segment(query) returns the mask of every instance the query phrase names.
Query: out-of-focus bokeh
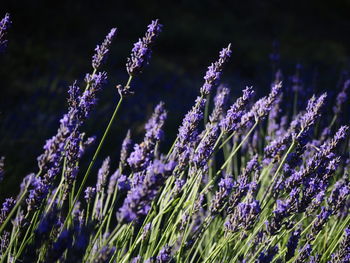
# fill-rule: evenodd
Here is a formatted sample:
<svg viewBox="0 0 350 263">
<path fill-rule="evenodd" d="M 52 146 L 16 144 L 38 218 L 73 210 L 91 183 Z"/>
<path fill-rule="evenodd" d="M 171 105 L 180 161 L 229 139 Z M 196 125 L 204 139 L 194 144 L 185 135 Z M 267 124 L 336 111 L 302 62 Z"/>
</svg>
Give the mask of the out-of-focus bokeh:
<svg viewBox="0 0 350 263">
<path fill-rule="evenodd" d="M 125 102 L 120 113 L 120 118 L 112 133 L 101 156 L 111 155 L 116 162 L 121 141 L 128 128 L 132 128 L 133 139 L 138 140 L 142 135 L 143 124 L 159 100 L 164 100 L 169 111 L 164 148 L 168 146 L 175 137 L 177 128 L 183 116 L 191 106 L 200 86 L 207 67 L 215 60 L 221 48 L 232 42 L 233 56 L 223 75 L 224 81 L 232 87 L 234 97 L 247 85 L 253 85 L 260 95 L 264 95 L 270 86 L 272 71 L 269 55 L 272 51 L 272 42 L 279 41 L 280 64 L 284 77 L 284 84 L 288 85 L 290 76 L 294 74 L 296 64 L 302 64 L 301 76 L 305 87 L 312 87 L 316 92 L 327 91 L 332 96 L 337 89 L 340 76 L 349 69 L 350 41 L 350 1 L 263 1 L 259 0 L 245 1 L 217 1 L 209 0 L 187 1 L 28 1 L 11 0 L 1 4 L 1 17 L 10 12 L 13 23 L 8 35 L 8 47 L 5 53 L 0 55 L 0 155 L 7 156 L 5 165 L 7 178 L 1 185 L 2 194 L 6 192 L 16 193 L 19 181 L 27 174 L 36 171 L 36 158 L 41 152 L 45 141 L 55 133 L 60 118 L 66 109 L 67 88 L 75 80 L 82 83 L 85 73 L 91 72 L 91 59 L 95 46 L 101 42 L 112 27 L 118 27 L 118 34 L 113 44 L 105 68 L 109 75 L 109 83 L 102 92 L 98 106 L 85 128 L 89 135 L 95 135 L 100 138 L 118 98 L 114 85 L 125 83 L 127 77 L 125 63 L 134 42 L 143 35 L 147 25 L 152 19 L 159 18 L 164 27 L 161 36 L 154 49 L 150 65 L 133 84 L 136 95 Z M 85 158 L 88 161 L 95 144 Z"/>
</svg>

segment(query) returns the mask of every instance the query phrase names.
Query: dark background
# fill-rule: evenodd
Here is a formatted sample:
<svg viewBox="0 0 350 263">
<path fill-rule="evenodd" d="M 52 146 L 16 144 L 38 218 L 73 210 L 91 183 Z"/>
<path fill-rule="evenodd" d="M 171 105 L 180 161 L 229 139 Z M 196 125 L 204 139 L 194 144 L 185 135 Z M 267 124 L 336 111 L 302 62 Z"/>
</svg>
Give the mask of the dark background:
<svg viewBox="0 0 350 263">
<path fill-rule="evenodd" d="M 98 106 L 85 127 L 88 134 L 100 138 L 118 98 L 114 85 L 126 82 L 125 61 L 135 41 L 144 34 L 147 25 L 152 19 L 159 18 L 164 27 L 154 51 L 150 65 L 133 84 L 136 94 L 123 105 L 118 123 L 114 127 L 100 158 L 111 155 L 115 168 L 122 138 L 130 126 L 133 130 L 133 137 L 137 140 L 142 136 L 143 124 L 158 101 L 164 100 L 169 111 L 169 118 L 166 128 L 166 148 L 175 137 L 177 128 L 183 116 L 190 108 L 202 82 L 207 66 L 216 59 L 219 49 L 232 42 L 233 56 L 224 73 L 224 82 L 231 84 L 233 96 L 237 96 L 245 85 L 253 85 L 260 95 L 266 94 L 271 81 L 272 71 L 269 59 L 274 39 L 280 42 L 281 66 L 287 86 L 290 75 L 295 74 L 295 66 L 298 62 L 303 65 L 301 73 L 305 87 L 312 86 L 316 92 L 327 91 L 332 95 L 336 91 L 340 73 L 349 69 L 350 39 L 350 1 L 217 1 L 213 0 L 189 1 L 109 1 L 20 1 L 12 0 L 1 3 L 1 17 L 8 11 L 11 15 L 13 23 L 8 35 L 9 45 L 5 53 L 0 55 L 0 83 L 1 87 L 0 104 L 0 155 L 6 156 L 6 180 L 1 184 L 2 192 L 18 192 L 18 183 L 28 172 L 36 172 L 36 157 L 41 153 L 44 142 L 55 133 L 60 118 L 66 109 L 66 94 L 68 86 L 76 79 L 81 82 L 85 74 L 91 71 L 91 59 L 95 46 L 101 42 L 112 27 L 118 27 L 118 35 L 114 42 L 105 68 L 109 75 L 109 83 L 102 92 Z M 88 160 L 92 150 L 83 159 Z"/>
</svg>

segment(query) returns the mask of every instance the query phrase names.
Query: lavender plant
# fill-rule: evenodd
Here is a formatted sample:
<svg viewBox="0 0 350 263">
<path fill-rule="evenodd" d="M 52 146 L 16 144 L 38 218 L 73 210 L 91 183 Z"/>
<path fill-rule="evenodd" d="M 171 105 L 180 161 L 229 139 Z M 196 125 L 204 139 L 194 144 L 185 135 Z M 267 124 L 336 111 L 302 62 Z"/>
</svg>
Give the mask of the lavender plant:
<svg viewBox="0 0 350 263">
<path fill-rule="evenodd" d="M 220 80 L 231 53 L 231 44 L 221 50 L 218 59 L 209 66 L 193 106 L 184 117 L 171 147 L 162 152 L 160 146 L 166 134 L 164 127 L 167 115 L 165 103 L 160 102 L 145 125 L 145 138 L 133 145 L 132 132 L 125 129 L 126 136 L 120 148 L 120 157 L 117 161 L 113 152 L 105 159 L 97 174 L 93 174 L 93 168 L 124 100 L 138 90 L 131 88 L 133 78 L 139 76 L 151 60 L 152 51 L 163 26 L 155 19 L 147 28 L 145 35 L 136 42 L 126 63 L 126 72 L 129 78 L 125 85 L 117 85 L 119 100 L 101 138 L 87 135 L 83 130 L 85 121 L 90 118 L 98 99 L 99 91 L 106 86 L 107 73 L 102 69 L 117 31 L 114 27 L 96 48 L 92 60 L 92 72 L 87 74 L 82 85 L 76 81 L 68 88 L 68 107 L 59 124 L 56 134 L 45 143 L 42 154 L 38 158 L 38 171 L 25 177 L 18 195 L 4 199 L 0 213 L 0 262 L 191 262 L 349 262 L 350 254 L 349 243 L 350 229 L 349 198 L 350 192 L 348 127 L 341 117 L 343 105 L 346 101 L 350 80 L 346 80 L 334 103 L 333 112 L 324 112 L 324 103 L 332 103 L 325 94 L 311 96 L 305 109 L 298 112 L 303 84 L 299 66 L 293 80 L 292 90 L 283 87 L 281 71 L 276 68 L 280 58 L 276 47 L 271 58 L 275 75 L 268 95 L 254 101 L 255 91 L 253 87 L 244 88 L 241 95 L 229 106 L 232 97 L 228 85 L 220 85 Z M 0 23 L 0 46 L 6 45 L 5 33 L 10 22 L 8 13 Z M 85 171 L 84 153 L 88 147 L 96 149 Z M 297 98 L 292 112 L 284 102 L 290 95 Z M 6 172 L 3 156 L 0 160 L 0 181 Z M 210 115 L 210 98 L 216 88 L 217 92 Z M 87 186 L 88 178 L 95 178 L 96 184 Z"/>
</svg>

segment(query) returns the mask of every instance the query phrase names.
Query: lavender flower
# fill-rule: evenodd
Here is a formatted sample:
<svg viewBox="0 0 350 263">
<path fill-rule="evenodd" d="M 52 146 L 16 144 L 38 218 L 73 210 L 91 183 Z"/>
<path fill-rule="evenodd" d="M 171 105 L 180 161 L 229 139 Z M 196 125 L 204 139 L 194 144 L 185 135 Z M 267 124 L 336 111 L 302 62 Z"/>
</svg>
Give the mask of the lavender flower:
<svg viewBox="0 0 350 263">
<path fill-rule="evenodd" d="M 185 166 L 187 165 L 190 154 L 193 149 L 191 146 L 191 143 L 196 142 L 198 134 L 197 128 L 200 122 L 203 118 L 203 113 L 206 101 L 203 97 L 197 97 L 195 105 L 192 108 L 186 115 L 183 120 L 178 132 L 177 139 L 173 152 L 173 159 L 178 160 L 179 166 Z"/>
<path fill-rule="evenodd" d="M 38 157 L 38 165 L 41 171 L 47 173 L 43 176 L 49 185 L 51 180 L 51 179 L 57 175 L 60 169 L 59 166 L 64 154 L 64 148 L 67 142 L 67 139 L 73 131 L 79 128 L 87 117 L 96 101 L 96 96 L 97 92 L 105 82 L 107 78 L 106 72 L 102 72 L 91 75 L 87 75 L 85 79 L 89 86 L 80 97 L 78 87 L 74 84 L 70 88 L 69 95 L 70 93 L 70 105 L 69 112 L 63 116 L 60 122 L 60 126 L 55 136 L 48 140 L 47 141 L 44 147 L 44 153 Z"/>
<path fill-rule="evenodd" d="M 109 194 L 107 195 L 113 195 L 114 191 L 115 191 L 115 187 L 117 183 L 117 181 L 122 175 L 121 176 L 120 172 L 118 168 L 111 176 L 109 180 L 107 193 Z"/>
<path fill-rule="evenodd" d="M 84 197 L 87 203 L 89 203 L 94 197 L 96 193 L 96 188 L 92 187 L 87 187 L 85 191 L 85 195 Z"/>
<path fill-rule="evenodd" d="M 120 220 L 128 223 L 139 219 L 147 214 L 151 208 L 151 203 L 158 193 L 159 189 L 160 189 L 167 178 L 171 175 L 173 170 L 175 166 L 175 163 L 171 162 L 165 164 L 158 160 L 156 160 L 148 167 L 146 175 L 143 181 L 136 185 L 132 187 L 124 201 L 123 206 L 119 210 L 117 216 Z"/>
<path fill-rule="evenodd" d="M 110 262 L 111 259 L 116 250 L 116 248 L 115 247 L 103 246 L 97 253 L 97 257 L 94 261 L 94 263 L 99 263 Z"/>
<path fill-rule="evenodd" d="M 116 34 L 116 28 L 112 28 L 101 45 L 97 45 L 97 46 L 95 49 L 96 53 L 93 55 L 92 62 L 93 69 L 96 70 L 103 64 L 106 59 L 112 41 Z"/>
<path fill-rule="evenodd" d="M 125 167 L 127 163 L 127 158 L 129 157 L 131 145 L 132 143 L 130 130 L 129 129 L 124 140 L 123 141 L 121 150 L 120 155 L 120 161 L 121 169 L 125 168 Z"/>
<path fill-rule="evenodd" d="M 221 179 L 218 185 L 219 187 L 218 191 L 216 192 L 214 197 L 209 208 L 210 213 L 214 215 L 214 214 L 218 213 L 222 209 L 227 198 L 231 192 L 234 186 L 234 182 L 232 177 L 230 176 L 225 176 L 225 177 Z"/>
<path fill-rule="evenodd" d="M 331 257 L 330 263 L 345 263 L 350 261 L 350 229 L 346 227 L 345 232 L 345 233 L 341 243 L 340 244 L 338 249 L 337 250 Z"/>
<path fill-rule="evenodd" d="M 293 92 L 297 92 L 300 93 L 303 89 L 303 85 L 302 81 L 300 77 L 300 69 L 303 67 L 299 64 L 296 65 L 296 70 L 295 75 L 294 75 L 291 77 L 292 87 L 291 87 Z"/>
<path fill-rule="evenodd" d="M 134 44 L 134 48 L 133 48 L 130 56 L 127 60 L 126 67 L 128 72 L 130 76 L 136 75 L 142 72 L 144 66 L 148 64 L 152 53 L 151 48 L 155 41 L 161 31 L 162 25 L 157 21 L 159 20 L 154 20 L 149 26 L 148 24 L 148 29 L 144 37 Z"/>
<path fill-rule="evenodd" d="M 275 256 L 278 252 L 278 246 L 275 246 L 268 249 L 264 252 L 261 252 L 259 255 L 257 261 L 256 259 L 256 263 L 268 263 L 272 261 Z"/>
<path fill-rule="evenodd" d="M 12 23 L 10 19 L 10 16 L 7 12 L 0 22 L 0 52 L 3 52 L 5 49 L 7 45 L 7 39 L 5 39 L 6 34 L 8 29 Z"/>
<path fill-rule="evenodd" d="M 172 258 L 171 253 L 171 249 L 173 248 L 169 247 L 171 246 L 165 245 L 160 251 L 157 257 L 156 258 L 156 262 L 159 263 L 165 263 L 170 262 L 170 261 Z"/>
<path fill-rule="evenodd" d="M 252 228 L 258 217 L 261 211 L 259 201 L 255 200 L 249 200 L 248 202 L 244 203 L 239 203 L 235 211 L 232 215 L 230 215 L 228 220 L 225 223 L 225 228 L 230 231 L 232 232 L 236 232 L 237 230 L 242 229 L 248 230 Z"/>
<path fill-rule="evenodd" d="M 345 204 L 345 202 L 350 193 L 350 185 L 349 181 L 345 179 L 346 180 L 339 180 L 333 187 L 333 189 L 327 201 L 328 205 L 335 211 L 341 210 Z"/>
<path fill-rule="evenodd" d="M 130 166 L 134 172 L 137 172 L 147 168 L 154 157 L 154 153 L 156 144 L 161 140 L 163 136 L 163 132 L 162 128 L 165 122 L 167 114 L 164 107 L 164 103 L 160 102 L 155 108 L 154 112 L 149 120 L 145 126 L 146 132 L 144 140 L 141 144 L 137 144 L 134 146 L 134 150 L 130 155 L 130 156 L 127 160 Z"/>
<path fill-rule="evenodd" d="M 98 177 L 96 185 L 96 192 L 99 193 L 103 193 L 107 182 L 107 178 L 109 174 L 110 166 L 110 157 L 107 157 L 103 162 L 102 166 L 101 167 L 98 172 Z"/>
<path fill-rule="evenodd" d="M 208 160 L 214 151 L 214 146 L 219 136 L 219 129 L 218 125 L 212 124 L 214 125 L 208 125 L 207 130 L 207 134 L 204 135 L 204 137 L 200 142 L 195 152 L 194 153 L 192 160 L 195 165 L 199 168 L 205 166 L 205 165 L 208 161 Z"/>
<path fill-rule="evenodd" d="M 320 96 L 317 100 L 315 96 L 313 96 L 308 102 L 308 104 L 306 110 L 306 114 L 305 114 L 301 117 L 300 122 L 301 130 L 305 131 L 309 129 L 314 123 L 320 115 L 320 111 L 322 107 L 324 104 L 325 98 L 327 97 L 326 93 L 325 93 Z"/>
<path fill-rule="evenodd" d="M 52 247 L 47 251 L 45 262 L 55 262 L 60 259 L 60 258 L 66 249 L 71 247 L 73 240 L 72 231 L 70 230 L 63 230 L 57 239 L 57 241 L 53 243 Z"/>
<path fill-rule="evenodd" d="M 306 244 L 303 248 L 299 250 L 299 253 L 297 257 L 294 262 L 297 263 L 301 263 L 306 262 L 306 260 L 310 257 L 312 250 L 312 248 L 310 244 Z"/>
<path fill-rule="evenodd" d="M 12 198 L 6 198 L 2 205 L 2 207 L 0 213 L 0 224 L 2 224 L 6 219 L 8 215 L 16 203 L 16 202 L 17 201 Z"/>
<path fill-rule="evenodd" d="M 234 131 L 237 129 L 243 115 L 244 115 L 246 106 L 254 95 L 254 90 L 250 87 L 248 87 L 243 90 L 243 96 L 237 99 L 236 101 L 230 108 L 227 112 L 226 117 L 220 122 L 220 126 L 223 131 L 227 133 L 227 132 Z"/>
<path fill-rule="evenodd" d="M 250 183 L 248 181 L 250 174 L 254 171 L 259 171 L 260 167 L 259 168 L 258 155 L 255 155 L 246 165 L 241 174 L 236 181 L 233 186 L 230 197 L 229 198 L 227 210 L 226 212 L 229 214 L 233 213 L 234 210 L 237 205 L 242 199 L 246 194 L 251 187 L 251 184 L 254 184 L 254 182 Z"/>
<path fill-rule="evenodd" d="M 347 93 L 350 86 L 350 79 L 345 81 L 342 89 L 341 92 L 339 92 L 336 98 L 336 103 L 334 107 L 333 106 L 333 111 L 335 115 L 337 115 L 342 112 L 341 111 L 344 103 L 347 101 L 348 95 Z"/>
<path fill-rule="evenodd" d="M 49 191 L 49 185 L 48 185 L 39 177 L 31 179 L 31 189 L 29 190 L 29 194 L 26 200 L 27 204 L 27 210 L 29 211 L 37 209 L 40 207 L 41 203 L 47 195 Z"/>
<path fill-rule="evenodd" d="M 313 222 L 310 233 L 307 236 L 307 240 L 310 241 L 314 240 L 319 232 L 321 231 L 324 225 L 328 220 L 331 214 L 332 214 L 332 210 L 328 208 L 324 207 L 321 207 L 321 211 L 317 216 L 316 220 Z"/>
<path fill-rule="evenodd" d="M 229 44 L 227 48 L 224 48 L 220 51 L 219 60 L 213 63 L 209 66 L 205 76 L 204 77 L 205 82 L 201 88 L 200 91 L 202 96 L 205 96 L 211 93 L 212 88 L 219 84 L 217 83 L 220 79 L 224 64 L 226 63 L 229 58 L 231 54 L 231 44 Z"/>
<path fill-rule="evenodd" d="M 129 178 L 127 176 L 123 175 L 122 175 L 118 178 L 117 183 L 118 190 L 125 192 L 125 191 L 129 191 L 130 189 L 130 183 L 131 185 Z"/>
<path fill-rule="evenodd" d="M 301 231 L 302 230 L 298 229 L 294 231 L 293 231 L 290 236 L 287 243 L 287 251 L 285 257 L 285 262 L 287 262 L 294 256 L 296 248 L 297 248 L 299 242 Z"/>
<path fill-rule="evenodd" d="M 94 140 L 93 136 L 84 141 L 85 134 L 77 131 L 73 131 L 71 135 L 68 137 L 67 142 L 65 153 L 66 159 L 66 167 L 64 175 L 65 182 L 64 189 L 64 194 L 63 199 L 65 199 L 70 191 L 74 182 L 76 179 L 79 170 L 79 166 L 78 164 L 80 159 L 85 151 L 85 148 L 89 146 Z"/>
<path fill-rule="evenodd" d="M 284 223 L 284 219 L 285 219 L 290 216 L 293 212 L 297 211 L 297 209 L 299 205 L 299 201 L 300 189 L 298 188 L 294 188 L 290 193 L 288 198 L 285 200 L 277 200 L 276 203 L 276 208 L 273 212 L 272 216 L 266 223 L 267 232 L 271 235 L 275 235 L 281 228 Z"/>
<path fill-rule="evenodd" d="M 279 84 L 275 84 L 272 88 L 271 91 L 267 97 L 264 97 L 259 100 L 252 106 L 251 110 L 244 114 L 241 118 L 239 125 L 240 128 L 244 128 L 248 125 L 253 121 L 264 119 L 270 111 L 280 93 L 282 88 L 282 83 L 277 83 Z"/>
<path fill-rule="evenodd" d="M 218 123 L 223 117 L 224 112 L 226 108 L 226 103 L 227 103 L 230 92 L 231 91 L 227 88 L 223 86 L 219 86 L 217 90 L 217 93 L 214 99 L 214 108 L 210 116 L 209 115 L 209 120 L 211 124 Z"/>
</svg>

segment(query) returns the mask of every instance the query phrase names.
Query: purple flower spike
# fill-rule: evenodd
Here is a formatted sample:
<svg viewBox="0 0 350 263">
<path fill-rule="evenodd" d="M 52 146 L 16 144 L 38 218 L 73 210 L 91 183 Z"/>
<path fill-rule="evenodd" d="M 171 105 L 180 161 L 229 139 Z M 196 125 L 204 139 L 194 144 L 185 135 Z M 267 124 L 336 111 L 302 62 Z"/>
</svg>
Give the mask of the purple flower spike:
<svg viewBox="0 0 350 263">
<path fill-rule="evenodd" d="M 124 140 L 123 141 L 121 150 L 120 155 L 120 162 L 121 168 L 124 168 L 127 163 L 127 158 L 129 157 L 131 145 L 132 143 L 130 130 L 128 130 L 127 134 Z"/>
<path fill-rule="evenodd" d="M 47 195 L 49 191 L 49 185 L 48 185 L 39 177 L 37 178 L 33 178 L 31 182 L 31 190 L 29 190 L 29 195 L 27 199 L 26 200 L 28 206 L 26 210 L 31 211 L 40 207 L 41 203 Z"/>
<path fill-rule="evenodd" d="M 145 176 L 143 180 L 134 185 L 128 193 L 127 197 L 124 201 L 123 206 L 119 210 L 117 214 L 118 220 L 128 223 L 139 220 L 144 216 L 146 216 L 151 208 L 151 204 L 153 200 L 157 195 L 159 190 L 162 186 L 167 178 L 171 175 L 175 166 L 175 162 L 170 162 L 166 164 L 156 159 L 148 168 Z"/>
<path fill-rule="evenodd" d="M 96 192 L 99 193 L 103 193 L 107 182 L 107 178 L 109 174 L 110 170 L 110 157 L 107 157 L 104 161 L 101 167 L 98 172 L 98 178 L 96 186 Z"/>
<path fill-rule="evenodd" d="M 228 88 L 221 86 L 219 86 L 217 92 L 217 93 L 214 99 L 214 108 L 209 118 L 211 124 L 216 123 L 218 123 L 223 117 L 224 111 L 226 110 L 226 106 L 230 91 Z"/>
<path fill-rule="evenodd" d="M 7 216 L 16 203 L 16 199 L 15 201 L 13 198 L 7 198 L 3 204 L 0 213 L 0 224 L 1 224 L 6 220 Z"/>
<path fill-rule="evenodd" d="M 344 262 L 350 262 L 350 228 L 346 228 L 345 231 L 345 233 L 342 241 L 337 251 L 333 254 L 332 254 L 330 263 Z"/>
<path fill-rule="evenodd" d="M 95 196 L 96 192 L 96 188 L 92 187 L 87 187 L 85 191 L 85 195 L 84 197 L 87 203 L 89 203 Z"/>
<path fill-rule="evenodd" d="M 306 260 L 310 257 L 312 250 L 312 246 L 310 244 L 306 244 L 303 248 L 299 250 L 299 252 L 298 256 L 294 262 L 297 263 L 302 263 L 306 262 Z"/>
<path fill-rule="evenodd" d="M 255 200 L 251 200 L 245 203 L 239 203 L 235 210 L 233 214 L 228 217 L 230 218 L 226 221 L 225 225 L 226 229 L 232 232 L 235 232 L 239 230 L 239 229 L 243 229 L 247 230 L 251 229 L 259 216 L 261 210 L 260 206 L 259 201 Z"/>
<path fill-rule="evenodd" d="M 231 44 L 229 44 L 227 48 L 222 49 L 220 52 L 219 59 L 215 62 L 213 63 L 209 66 L 205 76 L 204 77 L 205 82 L 201 88 L 200 91 L 202 96 L 206 96 L 207 95 L 211 92 L 212 88 L 219 84 L 217 83 L 220 79 L 224 64 L 227 62 L 231 54 Z"/>
<path fill-rule="evenodd" d="M 222 120 L 220 124 L 221 128 L 224 132 L 228 132 L 235 131 L 238 127 L 242 117 L 246 111 L 245 107 L 246 108 L 249 102 L 252 98 L 254 95 L 254 91 L 252 87 L 248 87 L 243 90 L 243 93 L 242 97 L 238 98 L 236 101 L 230 108 L 227 112 L 226 117 Z"/>
<path fill-rule="evenodd" d="M 287 262 L 294 256 L 296 248 L 297 248 L 299 242 L 301 231 L 299 228 L 291 233 L 291 235 L 288 240 L 287 247 L 287 251 L 285 257 L 285 262 Z"/>
<path fill-rule="evenodd" d="M 140 171 L 148 167 L 154 157 L 154 153 L 156 144 L 162 139 L 163 135 L 163 131 L 162 129 L 166 119 L 167 115 L 163 102 L 160 102 L 155 108 L 154 112 L 149 120 L 145 125 L 146 133 L 143 142 L 134 146 L 134 151 L 130 155 L 130 156 L 127 160 L 131 168 L 136 172 Z"/>
<path fill-rule="evenodd" d="M 148 24 L 148 29 L 144 37 L 134 44 L 134 48 L 133 48 L 130 56 L 127 60 L 126 67 L 128 72 L 130 76 L 136 75 L 142 72 L 144 66 L 148 64 L 152 53 L 151 48 L 159 34 L 161 32 L 162 26 L 158 21 L 159 20 L 154 20 L 149 26 Z"/>
<path fill-rule="evenodd" d="M 256 263 L 270 263 L 278 252 L 279 251 L 278 246 L 274 246 L 274 247 L 268 249 L 264 252 L 261 252 L 259 255 L 258 259 L 257 259 Z"/>
<path fill-rule="evenodd" d="M 167 245 L 165 245 L 160 251 L 156 259 L 157 260 L 156 262 L 162 263 L 166 263 L 171 261 L 172 258 L 171 253 L 171 247 Z"/>
<path fill-rule="evenodd" d="M 92 65 L 94 69 L 95 70 L 96 70 L 103 64 L 106 59 L 112 41 L 116 34 L 116 28 L 112 28 L 101 45 L 97 45 L 97 46 L 95 49 L 96 53 L 94 55 L 92 59 Z"/>
<path fill-rule="evenodd" d="M 7 12 L 0 22 L 0 52 L 3 52 L 5 50 L 8 41 L 5 39 L 5 35 L 6 35 L 8 29 L 12 23 L 10 19 L 10 16 Z"/>
<path fill-rule="evenodd" d="M 346 80 L 341 91 L 342 92 L 339 92 L 336 98 L 336 103 L 334 107 L 333 106 L 333 111 L 336 115 L 340 113 L 342 109 L 343 105 L 347 100 L 348 96 L 347 92 L 348 92 L 350 85 L 350 79 L 348 80 Z"/>
<path fill-rule="evenodd" d="M 252 124 L 252 122 L 260 120 L 263 120 L 268 114 L 272 108 L 279 96 L 281 92 L 282 87 L 282 83 L 278 83 L 274 85 L 273 84 L 271 91 L 268 96 L 262 98 L 255 102 L 250 111 L 249 111 L 242 116 L 240 120 L 239 127 L 240 128 L 245 128 Z"/>
</svg>

